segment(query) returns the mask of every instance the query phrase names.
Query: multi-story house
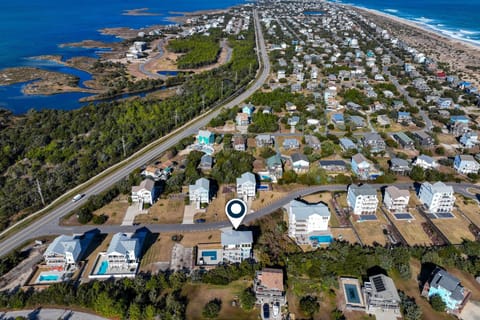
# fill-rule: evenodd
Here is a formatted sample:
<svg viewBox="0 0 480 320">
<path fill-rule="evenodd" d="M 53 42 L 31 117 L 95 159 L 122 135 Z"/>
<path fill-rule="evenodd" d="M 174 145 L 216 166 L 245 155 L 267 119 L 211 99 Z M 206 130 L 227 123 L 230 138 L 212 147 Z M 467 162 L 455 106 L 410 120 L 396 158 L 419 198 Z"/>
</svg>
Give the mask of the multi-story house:
<svg viewBox="0 0 480 320">
<path fill-rule="evenodd" d="M 250 172 L 245 172 L 240 177 L 236 179 L 236 182 L 237 196 L 241 198 L 248 199 L 246 200 L 255 198 L 256 194 L 256 188 L 257 184 L 256 182 L 256 178 L 254 174 Z"/>
<path fill-rule="evenodd" d="M 51 268 L 61 268 L 64 270 L 73 265 L 77 264 L 82 253 L 81 241 L 79 237 L 74 235 L 74 236 L 61 235 L 56 237 L 53 241 L 47 248 L 43 255 L 45 261 L 47 266 Z"/>
<path fill-rule="evenodd" d="M 132 202 L 137 202 L 139 203 L 152 205 L 156 199 L 158 195 L 157 194 L 157 189 L 153 180 L 149 179 L 144 179 L 139 186 L 133 186 L 131 189 L 131 198 Z"/>
<path fill-rule="evenodd" d="M 204 178 L 199 178 L 201 179 L 196 180 L 195 184 L 191 185 L 189 185 L 189 199 L 191 203 L 195 203 L 199 209 L 200 205 L 206 203 L 208 204 L 210 201 L 210 182 L 208 179 Z"/>
<path fill-rule="evenodd" d="M 121 270 L 128 269 L 134 266 L 136 267 L 138 264 L 142 250 L 143 240 L 141 237 L 137 237 L 136 234 L 130 233 L 116 233 L 113 237 L 107 250 L 107 257 L 108 265 L 110 269 L 119 269 Z"/>
<path fill-rule="evenodd" d="M 429 279 L 425 284 L 422 291 L 422 296 L 429 298 L 434 295 L 438 295 L 445 304 L 447 312 L 457 315 L 460 314 L 471 295 L 470 291 L 462 286 L 459 279 L 444 270 L 437 267 L 431 274 Z"/>
<path fill-rule="evenodd" d="M 410 162 L 406 160 L 399 158 L 392 158 L 390 161 L 390 171 L 396 174 L 406 175 L 410 173 L 412 168 Z"/>
<path fill-rule="evenodd" d="M 477 174 L 480 169 L 480 164 L 476 161 L 472 155 L 456 155 L 454 161 L 454 168 L 458 173 L 465 174 Z"/>
<path fill-rule="evenodd" d="M 444 184 L 444 183 L 439 181 L 433 184 L 425 181 L 421 186 L 418 195 L 419 200 L 427 207 L 430 212 L 435 213 L 440 213 L 451 212 L 453 208 L 455 202 L 455 198 L 453 188 Z"/>
<path fill-rule="evenodd" d="M 322 203 L 314 204 L 310 204 L 296 200 L 292 200 L 288 206 L 288 219 L 289 223 L 288 232 L 289 236 L 295 239 L 302 237 L 307 237 L 311 232 L 328 231 L 328 225 L 331 215 L 328 206 Z"/>
<path fill-rule="evenodd" d="M 351 164 L 353 173 L 360 179 L 363 180 L 367 180 L 371 179 L 371 173 L 373 170 L 374 165 L 369 160 L 365 158 L 362 154 L 359 153 L 355 155 L 352 158 Z"/>
<path fill-rule="evenodd" d="M 369 148 L 370 152 L 375 153 L 384 152 L 386 147 L 386 145 L 384 141 L 380 135 L 377 133 L 373 132 L 371 133 L 365 134 L 362 140 L 363 146 L 365 148 Z"/>
<path fill-rule="evenodd" d="M 256 297 L 257 303 L 262 305 L 265 303 L 269 304 L 277 302 L 282 305 L 286 302 L 285 293 L 283 282 L 283 272 L 281 269 L 265 268 L 262 270 L 257 272 L 254 281 L 254 290 Z"/>
<path fill-rule="evenodd" d="M 415 149 L 415 144 L 413 140 L 403 132 L 398 132 L 393 134 L 393 138 L 397 141 L 402 148 L 407 149 Z"/>
<path fill-rule="evenodd" d="M 386 208 L 393 212 L 403 212 L 407 211 L 409 201 L 410 197 L 410 193 L 409 190 L 404 190 L 400 189 L 395 186 L 388 186 L 385 190 L 384 197 L 383 201 Z"/>
<path fill-rule="evenodd" d="M 418 131 L 414 133 L 414 137 L 423 148 L 431 148 L 435 146 L 435 142 L 433 138 L 429 135 L 423 131 Z"/>
<path fill-rule="evenodd" d="M 401 300 L 393 280 L 389 277 L 381 274 L 369 277 L 369 281 L 364 283 L 365 300 L 367 313 L 371 314 L 375 314 L 376 311 L 384 311 L 389 310 L 400 317 L 400 304 Z"/>
<path fill-rule="evenodd" d="M 309 168 L 309 161 L 306 155 L 299 153 L 295 153 L 291 155 L 291 161 L 293 170 L 297 173 L 304 173 L 308 172 Z"/>
<path fill-rule="evenodd" d="M 207 130 L 199 130 L 199 132 L 197 136 L 197 142 L 202 145 L 213 145 L 215 141 L 215 137 L 214 133 Z"/>
<path fill-rule="evenodd" d="M 253 236 L 252 231 L 241 231 L 230 230 L 226 231 L 222 231 L 221 236 L 221 241 L 223 257 L 223 262 L 230 263 L 239 263 L 246 259 L 250 259 L 252 256 Z"/>
<path fill-rule="evenodd" d="M 365 214 L 375 214 L 379 203 L 377 196 L 377 191 L 369 185 L 364 184 L 360 186 L 352 185 L 348 186 L 347 201 L 349 206 L 352 210 L 354 214 L 358 215 Z"/>
</svg>

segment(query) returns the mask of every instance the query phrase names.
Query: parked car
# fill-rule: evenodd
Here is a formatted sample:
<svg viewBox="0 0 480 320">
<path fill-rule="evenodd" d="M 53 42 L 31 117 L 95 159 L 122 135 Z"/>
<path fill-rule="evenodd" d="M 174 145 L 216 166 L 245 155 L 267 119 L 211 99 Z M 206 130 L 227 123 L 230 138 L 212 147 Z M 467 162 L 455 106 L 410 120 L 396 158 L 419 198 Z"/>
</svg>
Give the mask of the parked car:
<svg viewBox="0 0 480 320">
<path fill-rule="evenodd" d="M 204 223 L 207 221 L 204 219 L 197 219 L 196 218 L 195 223 Z"/>
<path fill-rule="evenodd" d="M 270 308 L 269 304 L 265 303 L 263 306 L 263 319 L 269 319 L 270 317 Z"/>
</svg>

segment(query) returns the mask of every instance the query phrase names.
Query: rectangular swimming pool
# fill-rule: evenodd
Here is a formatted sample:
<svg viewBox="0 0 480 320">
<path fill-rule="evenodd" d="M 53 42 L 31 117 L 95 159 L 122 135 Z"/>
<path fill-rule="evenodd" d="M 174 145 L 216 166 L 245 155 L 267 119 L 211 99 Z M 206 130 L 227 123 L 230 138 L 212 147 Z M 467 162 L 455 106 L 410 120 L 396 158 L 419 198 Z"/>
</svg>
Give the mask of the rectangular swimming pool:
<svg viewBox="0 0 480 320">
<path fill-rule="evenodd" d="M 217 260 L 217 252 L 215 251 L 203 251 L 202 253 L 202 257 L 208 257 L 212 260 Z"/>
<path fill-rule="evenodd" d="M 106 273 L 108 268 L 108 261 L 103 261 L 100 266 L 98 273 L 100 275 L 102 275 Z"/>
<path fill-rule="evenodd" d="M 352 304 L 350 303 L 356 304 L 360 304 L 360 298 L 358 290 L 356 285 L 350 284 L 344 284 L 345 293 L 346 297 L 347 303 Z"/>
<path fill-rule="evenodd" d="M 39 282 L 54 281 L 58 281 L 59 277 L 59 275 L 55 274 L 43 274 L 41 275 L 40 275 L 38 280 Z"/>
<path fill-rule="evenodd" d="M 319 243 L 329 243 L 333 242 L 333 237 L 330 235 L 319 235 L 315 236 L 310 236 L 309 238 L 311 242 L 315 241 Z"/>
</svg>

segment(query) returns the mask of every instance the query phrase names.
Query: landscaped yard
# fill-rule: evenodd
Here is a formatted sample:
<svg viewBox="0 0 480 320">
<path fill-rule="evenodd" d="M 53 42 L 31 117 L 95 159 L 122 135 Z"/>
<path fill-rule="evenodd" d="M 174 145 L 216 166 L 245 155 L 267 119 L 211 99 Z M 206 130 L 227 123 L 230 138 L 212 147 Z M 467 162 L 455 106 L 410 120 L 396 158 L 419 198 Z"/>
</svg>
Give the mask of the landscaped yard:
<svg viewBox="0 0 480 320">
<path fill-rule="evenodd" d="M 232 301 L 236 300 L 242 291 L 252 285 L 252 280 L 238 280 L 226 286 L 222 286 L 205 284 L 188 284 L 183 287 L 182 294 L 187 296 L 188 303 L 186 313 L 187 319 L 204 319 L 202 316 L 202 311 L 206 303 L 216 298 L 221 299 L 222 303 L 221 310 L 218 319 L 226 319 L 251 320 L 259 318 L 259 309 L 254 309 L 249 312 L 244 311 L 237 302 L 236 306 L 232 306 Z"/>
<path fill-rule="evenodd" d="M 137 223 L 150 223 L 169 224 L 182 223 L 183 218 L 184 206 L 184 199 L 160 199 L 148 210 L 148 214 L 141 214 L 136 216 L 135 221 Z"/>
</svg>

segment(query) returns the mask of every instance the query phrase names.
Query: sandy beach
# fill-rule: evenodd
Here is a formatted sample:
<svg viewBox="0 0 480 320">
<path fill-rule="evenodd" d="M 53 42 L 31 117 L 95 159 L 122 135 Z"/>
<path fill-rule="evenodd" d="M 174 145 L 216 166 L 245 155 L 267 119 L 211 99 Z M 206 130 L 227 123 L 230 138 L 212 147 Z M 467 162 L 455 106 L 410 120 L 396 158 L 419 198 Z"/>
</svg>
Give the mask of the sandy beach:
<svg viewBox="0 0 480 320">
<path fill-rule="evenodd" d="M 440 62 L 444 62 L 450 66 L 451 70 L 466 80 L 469 80 L 477 85 L 480 85 L 480 78 L 478 72 L 480 69 L 480 47 L 468 42 L 448 37 L 419 23 L 414 22 L 385 13 L 379 11 L 355 7 L 353 8 L 382 28 L 387 29 L 393 36 L 402 40 L 411 46 Z"/>
</svg>

